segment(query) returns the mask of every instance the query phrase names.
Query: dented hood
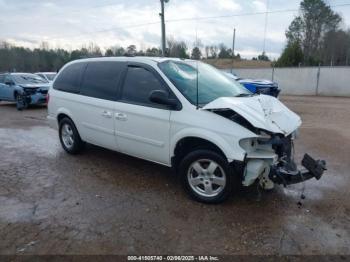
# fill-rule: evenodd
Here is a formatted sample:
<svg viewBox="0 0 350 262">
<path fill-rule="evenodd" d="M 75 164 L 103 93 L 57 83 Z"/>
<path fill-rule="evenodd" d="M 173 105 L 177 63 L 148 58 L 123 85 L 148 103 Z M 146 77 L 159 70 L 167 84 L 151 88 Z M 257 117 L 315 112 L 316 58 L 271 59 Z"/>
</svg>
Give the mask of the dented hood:
<svg viewBox="0 0 350 262">
<path fill-rule="evenodd" d="M 298 128 L 301 124 L 301 120 L 299 116 L 290 110 L 277 99 L 271 96 L 263 95 L 254 95 L 256 96 L 242 97 L 221 97 L 207 104 L 207 105 L 202 108 L 206 110 L 225 109 L 230 109 L 232 110 L 244 118 L 255 127 L 275 133 L 281 133 L 285 135 L 288 135 Z"/>
</svg>

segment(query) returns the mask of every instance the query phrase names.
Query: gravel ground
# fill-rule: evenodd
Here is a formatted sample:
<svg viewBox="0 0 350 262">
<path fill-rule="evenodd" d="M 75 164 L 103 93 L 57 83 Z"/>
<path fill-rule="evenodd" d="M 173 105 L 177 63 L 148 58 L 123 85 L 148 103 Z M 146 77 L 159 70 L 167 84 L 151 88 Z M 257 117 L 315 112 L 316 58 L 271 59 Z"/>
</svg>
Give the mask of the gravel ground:
<svg viewBox="0 0 350 262">
<path fill-rule="evenodd" d="M 13 104 L 0 102 L 0 254 L 205 254 L 350 254 L 350 200 L 349 196 L 350 180 L 349 176 L 350 142 L 350 98 L 282 97 L 283 101 L 303 118 L 303 125 L 296 145 L 297 159 L 301 158 L 306 151 L 316 158 L 326 159 L 329 169 L 320 181 L 310 180 L 305 185 L 306 200 L 299 200 L 303 188 L 301 184 L 286 188 L 280 187 L 273 191 L 259 193 L 255 187 L 246 189 L 219 205 L 206 205 L 189 200 L 174 175 L 168 168 L 93 146 L 88 146 L 82 155 L 74 156 L 66 154 L 60 146 L 56 131 L 49 128 L 46 122 L 46 108 L 36 107 L 18 113 Z"/>
</svg>

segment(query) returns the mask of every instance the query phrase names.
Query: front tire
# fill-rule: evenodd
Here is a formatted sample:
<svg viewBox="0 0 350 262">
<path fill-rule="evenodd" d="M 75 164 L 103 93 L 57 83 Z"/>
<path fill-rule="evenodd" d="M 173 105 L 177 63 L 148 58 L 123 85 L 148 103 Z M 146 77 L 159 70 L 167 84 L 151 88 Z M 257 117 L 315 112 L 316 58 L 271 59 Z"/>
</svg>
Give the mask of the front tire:
<svg viewBox="0 0 350 262">
<path fill-rule="evenodd" d="M 232 168 L 230 168 L 229 164 L 225 158 L 219 154 L 213 151 L 204 149 L 200 149 L 192 152 L 183 158 L 180 164 L 179 171 L 183 186 L 189 195 L 195 200 L 206 203 L 219 203 L 225 201 L 232 193 L 234 178 L 233 180 Z"/>
<path fill-rule="evenodd" d="M 82 150 L 84 146 L 84 142 L 81 139 L 77 129 L 74 124 L 72 120 L 66 117 L 59 122 L 59 136 L 61 144 L 63 148 L 67 153 L 72 154 L 78 154 Z"/>
<path fill-rule="evenodd" d="M 17 94 L 16 97 L 16 106 L 17 110 L 21 111 L 22 110 L 28 108 L 28 104 L 26 100 L 26 97 L 25 96 L 21 94 Z"/>
</svg>

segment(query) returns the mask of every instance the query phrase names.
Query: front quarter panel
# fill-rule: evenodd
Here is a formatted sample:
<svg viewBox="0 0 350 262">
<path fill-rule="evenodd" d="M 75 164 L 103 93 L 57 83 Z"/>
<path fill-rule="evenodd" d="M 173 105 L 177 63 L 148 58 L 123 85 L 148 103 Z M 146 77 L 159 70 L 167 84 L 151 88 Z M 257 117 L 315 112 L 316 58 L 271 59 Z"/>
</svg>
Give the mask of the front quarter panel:
<svg viewBox="0 0 350 262">
<path fill-rule="evenodd" d="M 213 143 L 222 150 L 229 162 L 236 160 L 243 161 L 246 153 L 239 145 L 239 141 L 244 138 L 257 136 L 255 134 L 230 120 L 211 112 L 200 109 L 188 109 L 188 108 L 181 111 L 172 111 L 171 116 L 170 153 L 171 157 L 174 156 L 174 152 L 177 144 L 181 139 L 188 137 L 194 137 L 201 138 Z"/>
</svg>

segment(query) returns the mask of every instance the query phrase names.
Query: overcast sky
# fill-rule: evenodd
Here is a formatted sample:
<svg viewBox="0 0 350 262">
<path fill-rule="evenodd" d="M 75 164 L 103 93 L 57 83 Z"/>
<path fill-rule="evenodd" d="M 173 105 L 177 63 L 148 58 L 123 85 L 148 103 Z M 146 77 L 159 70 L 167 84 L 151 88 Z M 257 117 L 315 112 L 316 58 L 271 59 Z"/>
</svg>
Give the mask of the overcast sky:
<svg viewBox="0 0 350 262">
<path fill-rule="evenodd" d="M 145 49 L 151 46 L 160 46 L 160 25 L 159 21 L 160 1 L 156 0 L 49 0 L 0 0 L 0 39 L 28 47 L 38 47 L 42 41 L 47 41 L 52 48 L 61 47 L 68 49 L 78 48 L 91 42 L 95 43 L 103 49 L 116 45 L 123 46 L 134 44 L 139 48 Z M 244 57 L 250 58 L 263 52 L 265 15 L 267 0 L 171 0 L 166 5 L 166 25 L 167 37 L 185 41 L 191 49 L 197 37 L 205 45 L 224 43 L 228 46 L 232 46 L 232 29 L 236 27 L 236 51 Z M 269 0 L 269 11 L 286 10 L 285 12 L 268 13 L 266 40 L 266 51 L 269 56 L 275 58 L 279 56 L 285 44 L 285 31 L 291 21 L 298 13 L 299 0 Z M 350 22 L 350 6 L 333 7 L 345 19 L 344 28 L 347 28 Z M 350 3 L 350 0 L 328 0 L 329 5 L 336 5 Z M 204 17 L 231 16 L 232 17 L 201 19 Z"/>
</svg>

